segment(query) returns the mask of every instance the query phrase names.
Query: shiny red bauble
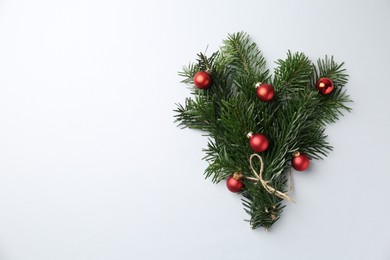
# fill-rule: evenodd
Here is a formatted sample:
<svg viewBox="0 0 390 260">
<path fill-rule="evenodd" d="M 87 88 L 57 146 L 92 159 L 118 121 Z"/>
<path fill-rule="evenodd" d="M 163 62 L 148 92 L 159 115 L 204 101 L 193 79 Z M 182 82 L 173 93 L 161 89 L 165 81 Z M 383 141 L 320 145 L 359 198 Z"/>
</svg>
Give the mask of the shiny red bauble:
<svg viewBox="0 0 390 260">
<path fill-rule="evenodd" d="M 274 96 L 274 92 L 275 94 L 274 88 L 269 84 L 260 84 L 256 86 L 256 94 L 259 99 L 265 102 L 269 102 Z"/>
<path fill-rule="evenodd" d="M 229 190 L 230 191 L 235 193 L 240 192 L 244 185 L 240 178 L 242 177 L 238 177 L 235 175 L 231 175 L 233 176 L 228 177 L 226 181 L 226 185 Z"/>
<path fill-rule="evenodd" d="M 316 86 L 317 90 L 318 90 L 323 94 L 325 95 L 331 93 L 334 87 L 334 85 L 332 81 L 328 78 L 321 78 L 317 81 Z"/>
<path fill-rule="evenodd" d="M 247 135 L 250 140 L 250 142 L 249 143 L 251 148 L 256 152 L 262 152 L 266 150 L 267 150 L 269 143 L 267 137 L 263 134 L 256 134 L 250 133 Z"/>
<path fill-rule="evenodd" d="M 294 169 L 298 171 L 302 171 L 306 170 L 309 166 L 310 164 L 310 160 L 307 155 L 304 154 L 299 152 L 297 152 L 293 154 L 293 157 L 291 162 Z"/>
<path fill-rule="evenodd" d="M 210 86 L 211 82 L 211 77 L 209 73 L 205 71 L 200 71 L 196 73 L 193 79 L 194 84 L 197 88 L 202 89 L 206 89 Z"/>
</svg>

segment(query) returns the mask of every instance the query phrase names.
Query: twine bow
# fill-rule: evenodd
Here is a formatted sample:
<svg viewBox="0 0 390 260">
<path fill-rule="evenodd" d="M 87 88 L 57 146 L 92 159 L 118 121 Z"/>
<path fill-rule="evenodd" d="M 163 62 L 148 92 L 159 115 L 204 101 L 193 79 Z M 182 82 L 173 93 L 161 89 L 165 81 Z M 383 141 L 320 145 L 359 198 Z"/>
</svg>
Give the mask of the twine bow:
<svg viewBox="0 0 390 260">
<path fill-rule="evenodd" d="M 276 189 L 269 185 L 268 186 L 268 181 L 263 180 L 263 175 L 264 165 L 262 157 L 257 154 L 252 154 L 250 157 L 250 164 L 253 174 L 257 177 L 255 178 L 246 177 L 249 179 L 255 180 L 260 182 L 265 189 L 266 190 L 271 194 L 275 194 L 275 196 L 279 197 L 279 198 L 287 200 L 291 202 L 296 203 L 293 199 L 288 196 L 288 192 L 284 193 Z M 258 174 L 256 171 L 253 165 L 253 158 L 256 157 L 260 160 L 260 170 Z M 292 182 L 292 178 L 290 178 L 290 191 L 291 191 L 293 187 Z M 291 173 L 290 171 L 290 175 L 291 177 Z"/>
</svg>

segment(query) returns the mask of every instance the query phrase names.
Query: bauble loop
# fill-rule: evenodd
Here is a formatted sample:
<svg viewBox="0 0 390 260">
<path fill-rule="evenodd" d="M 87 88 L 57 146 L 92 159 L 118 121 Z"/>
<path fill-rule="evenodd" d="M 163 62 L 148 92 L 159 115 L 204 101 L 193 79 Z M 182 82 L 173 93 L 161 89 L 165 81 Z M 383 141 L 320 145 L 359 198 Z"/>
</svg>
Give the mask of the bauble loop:
<svg viewBox="0 0 390 260">
<path fill-rule="evenodd" d="M 298 157 L 300 154 L 300 152 L 298 151 L 294 151 L 292 154 L 293 157 Z"/>
<path fill-rule="evenodd" d="M 316 86 L 317 90 L 319 90 L 322 94 L 326 95 L 332 92 L 334 88 L 334 85 L 332 81 L 328 78 L 321 78 L 317 81 Z"/>
<path fill-rule="evenodd" d="M 256 152 L 262 152 L 268 149 L 269 142 L 267 138 L 264 134 L 253 134 L 249 135 L 248 133 L 250 141 L 249 142 L 251 148 Z"/>
<path fill-rule="evenodd" d="M 256 94 L 259 99 L 265 102 L 268 102 L 272 100 L 274 96 L 274 88 L 269 84 L 265 84 L 259 83 L 257 84 L 256 85 Z"/>
<path fill-rule="evenodd" d="M 228 190 L 235 193 L 240 192 L 244 185 L 242 181 L 241 180 L 242 177 L 240 178 L 237 177 L 236 173 L 227 178 L 226 183 L 226 187 L 227 185 Z"/>
<path fill-rule="evenodd" d="M 304 171 L 308 168 L 310 164 L 310 160 L 308 156 L 304 154 L 297 151 L 293 153 L 293 157 L 291 163 L 293 168 L 298 171 Z"/>
<path fill-rule="evenodd" d="M 197 88 L 202 89 L 207 89 L 211 84 L 211 77 L 209 73 L 205 71 L 200 71 L 196 73 L 193 79 L 194 84 Z"/>
<path fill-rule="evenodd" d="M 240 172 L 237 172 L 233 173 L 233 178 L 237 180 L 241 180 L 243 178 L 243 174 Z"/>
</svg>

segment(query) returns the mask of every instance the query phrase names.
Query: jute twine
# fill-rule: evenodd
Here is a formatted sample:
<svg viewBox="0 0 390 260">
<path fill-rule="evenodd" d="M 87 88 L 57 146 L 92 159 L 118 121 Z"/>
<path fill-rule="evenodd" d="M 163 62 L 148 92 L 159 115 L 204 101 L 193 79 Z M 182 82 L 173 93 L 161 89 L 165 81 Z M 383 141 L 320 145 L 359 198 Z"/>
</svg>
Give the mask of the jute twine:
<svg viewBox="0 0 390 260">
<path fill-rule="evenodd" d="M 250 163 L 251 169 L 255 177 L 255 178 L 250 177 L 246 177 L 244 178 L 256 181 L 259 181 L 265 189 L 267 191 L 271 194 L 275 194 L 275 196 L 288 201 L 291 202 L 296 203 L 293 199 L 288 196 L 288 193 L 292 191 L 293 189 L 293 181 L 291 171 L 290 172 L 290 191 L 286 193 L 284 193 L 276 189 L 269 185 L 269 181 L 265 181 L 263 178 L 264 165 L 262 157 L 257 154 L 252 154 L 250 157 Z M 254 158 L 258 158 L 260 162 L 260 168 L 259 172 L 256 171 L 253 165 L 253 160 Z"/>
</svg>

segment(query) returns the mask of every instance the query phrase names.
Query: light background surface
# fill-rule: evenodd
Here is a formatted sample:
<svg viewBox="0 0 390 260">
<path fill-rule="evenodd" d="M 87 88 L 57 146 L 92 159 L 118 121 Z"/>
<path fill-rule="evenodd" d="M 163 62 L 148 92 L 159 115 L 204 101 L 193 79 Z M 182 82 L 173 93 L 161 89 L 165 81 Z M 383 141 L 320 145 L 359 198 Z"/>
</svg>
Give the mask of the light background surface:
<svg viewBox="0 0 390 260">
<path fill-rule="evenodd" d="M 303 1 L 91 1 L 16 1 L 0 0 L 0 260 L 49 260 L 184 259 L 188 260 L 243 259 L 303 259 L 390 259 L 389 145 L 390 119 L 389 115 L 390 1 Z M 310 172 L 296 174 L 294 198 L 299 202 L 295 205 L 288 205 L 280 221 L 267 233 L 262 230 L 252 231 L 246 222 L 239 195 L 229 193 L 224 184 L 214 185 L 202 176 L 206 163 L 201 160 L 206 140 L 199 132 L 177 128 L 173 122 L 174 103 L 183 101 L 190 93 L 176 73 L 209 45 L 208 52 L 216 51 L 227 34 L 242 30 L 248 32 L 259 45 L 272 70 L 274 60 L 286 57 L 286 50 L 303 51 L 314 60 L 327 54 L 333 54 L 337 61 L 345 61 L 350 77 L 348 90 L 354 102 L 352 112 L 326 130 L 335 149 L 325 161 L 313 161 Z"/>
</svg>

